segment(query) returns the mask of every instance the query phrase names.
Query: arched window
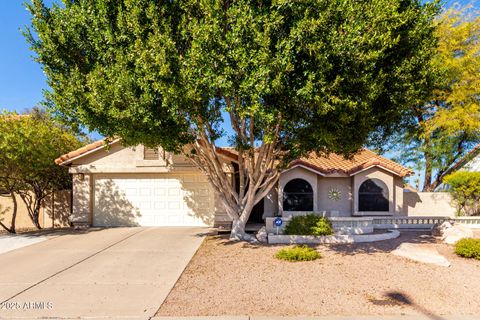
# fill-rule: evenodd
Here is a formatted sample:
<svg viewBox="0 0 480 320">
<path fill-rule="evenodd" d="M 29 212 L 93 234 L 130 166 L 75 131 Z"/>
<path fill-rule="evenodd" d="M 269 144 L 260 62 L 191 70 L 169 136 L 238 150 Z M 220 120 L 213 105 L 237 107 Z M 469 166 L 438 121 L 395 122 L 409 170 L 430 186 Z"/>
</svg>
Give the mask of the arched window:
<svg viewBox="0 0 480 320">
<path fill-rule="evenodd" d="M 310 184 L 306 181 L 302 179 L 293 179 L 286 184 L 283 191 L 283 211 L 313 211 L 313 190 Z"/>
<path fill-rule="evenodd" d="M 363 211 L 388 212 L 389 210 L 388 189 L 386 185 L 381 181 L 377 179 L 369 179 L 362 183 L 359 189 L 358 196 L 359 194 L 359 211 Z"/>
</svg>

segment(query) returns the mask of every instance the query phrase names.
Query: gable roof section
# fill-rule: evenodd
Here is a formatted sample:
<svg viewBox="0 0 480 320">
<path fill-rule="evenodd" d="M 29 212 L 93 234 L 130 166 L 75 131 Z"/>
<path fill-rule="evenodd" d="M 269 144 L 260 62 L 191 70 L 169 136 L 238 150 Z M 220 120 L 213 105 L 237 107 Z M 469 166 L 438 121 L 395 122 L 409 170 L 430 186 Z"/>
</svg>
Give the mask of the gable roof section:
<svg viewBox="0 0 480 320">
<path fill-rule="evenodd" d="M 319 156 L 312 152 L 307 157 L 303 157 L 292 162 L 289 167 L 302 166 L 309 168 L 324 175 L 328 175 L 337 173 L 349 175 L 351 176 L 368 169 L 372 167 L 379 167 L 391 172 L 401 177 L 407 176 L 413 173 L 413 171 L 393 161 L 379 155 L 365 148 L 354 155 L 351 159 L 347 159 L 340 155 L 332 153 L 327 156 Z"/>
<path fill-rule="evenodd" d="M 87 155 L 103 149 L 108 145 L 109 146 L 120 141 L 122 139 L 118 138 L 107 142 L 107 139 L 98 140 L 90 144 L 84 146 L 76 150 L 74 150 L 55 159 L 55 163 L 58 165 L 68 165 L 73 161 Z M 237 154 L 234 152 L 234 148 L 228 148 L 230 147 L 222 148 L 218 147 L 217 150 L 218 153 L 230 158 L 235 159 L 237 158 Z"/>
<path fill-rule="evenodd" d="M 120 139 L 116 139 L 109 141 L 103 139 L 84 146 L 76 150 L 70 152 L 59 157 L 59 158 L 55 159 L 55 163 L 59 165 L 66 165 L 79 158 L 105 148 L 106 145 L 110 146 L 111 145 L 121 140 Z"/>
</svg>

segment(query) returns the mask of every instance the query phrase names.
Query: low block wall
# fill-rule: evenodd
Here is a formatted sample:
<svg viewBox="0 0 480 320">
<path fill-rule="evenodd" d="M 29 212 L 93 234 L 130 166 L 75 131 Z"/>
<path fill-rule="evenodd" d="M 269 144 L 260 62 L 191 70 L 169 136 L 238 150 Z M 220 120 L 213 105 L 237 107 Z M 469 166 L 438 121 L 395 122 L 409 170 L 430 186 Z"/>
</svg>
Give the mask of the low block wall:
<svg viewBox="0 0 480 320">
<path fill-rule="evenodd" d="M 427 216 L 435 217 L 442 216 L 455 217 L 456 209 L 451 196 L 448 192 L 404 192 L 403 197 L 404 206 L 403 204 L 404 215 L 410 217 L 429 217 Z"/>
<path fill-rule="evenodd" d="M 326 217 L 331 222 L 333 227 L 337 234 L 359 234 L 372 233 L 374 228 L 373 223 L 373 217 L 357 217 L 353 218 L 349 217 Z M 289 218 L 281 217 L 283 221 L 283 225 L 277 228 L 274 224 L 275 217 L 266 217 L 266 230 L 267 234 L 282 234 L 285 227 L 290 221 L 292 216 L 287 217 Z M 315 212 L 315 214 L 322 216 L 322 212 Z M 312 214 L 312 212 L 304 213 L 301 215 Z M 297 216 L 301 214 L 297 214 Z"/>
<path fill-rule="evenodd" d="M 400 232 L 396 230 L 390 230 L 385 233 L 377 234 L 371 234 L 365 235 L 361 234 L 353 235 L 342 235 L 320 236 L 307 236 L 285 235 L 268 235 L 268 243 L 273 244 L 335 244 L 358 243 L 364 243 L 380 241 L 393 239 L 399 237 Z"/>
<path fill-rule="evenodd" d="M 70 191 L 62 191 L 56 192 L 53 198 L 49 197 L 43 201 L 41 211 L 39 217 L 39 221 L 42 228 L 52 228 L 68 227 L 70 223 L 69 221 L 70 211 Z M 26 229 L 34 229 L 35 227 L 28 214 L 28 210 L 23 201 L 19 196 L 16 197 L 18 208 L 17 206 L 16 227 L 17 230 Z M 12 199 L 9 197 L 2 197 L 0 199 L 0 206 L 2 210 L 6 210 L 5 214 L 0 214 L 0 221 L 8 227 L 10 228 L 12 212 Z M 4 229 L 0 227 L 0 232 Z"/>
<path fill-rule="evenodd" d="M 379 229 L 428 229 L 432 228 L 436 224 L 440 224 L 447 220 L 451 220 L 451 218 L 446 216 L 435 217 L 431 216 L 419 216 L 417 217 L 374 217 L 373 222 L 374 228 Z"/>
<path fill-rule="evenodd" d="M 471 217 L 458 217 L 454 219 L 455 223 L 474 229 L 480 229 L 480 216 L 473 216 Z"/>
</svg>

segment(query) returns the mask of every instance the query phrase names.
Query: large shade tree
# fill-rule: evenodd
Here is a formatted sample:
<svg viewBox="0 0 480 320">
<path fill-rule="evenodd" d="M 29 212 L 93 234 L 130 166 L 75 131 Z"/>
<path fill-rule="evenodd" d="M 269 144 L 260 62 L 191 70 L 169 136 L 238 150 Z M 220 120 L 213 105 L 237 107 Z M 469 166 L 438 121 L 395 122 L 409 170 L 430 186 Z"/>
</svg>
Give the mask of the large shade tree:
<svg viewBox="0 0 480 320">
<path fill-rule="evenodd" d="M 281 169 L 290 159 L 309 152 L 336 152 L 348 155 L 360 148 L 372 130 L 388 133 L 391 124 L 399 120 L 406 106 L 411 104 L 419 86 L 424 86 L 426 70 L 434 46 L 433 21 L 437 6 L 414 0 L 340 0 L 265 1 L 199 0 L 172 1 L 150 0 L 71 0 L 49 8 L 39 0 L 35 0 L 28 7 L 32 15 L 32 26 L 26 34 L 38 61 L 43 65 L 51 91 L 46 92 L 46 101 L 67 120 L 80 123 L 109 137 L 121 137 L 125 145 L 143 144 L 185 154 L 207 176 L 233 221 L 231 239 L 248 239 L 244 229 L 252 207 L 263 198 L 276 183 Z M 225 170 L 215 142 L 227 134 L 236 150 L 239 174 L 239 190 L 235 188 Z M 231 130 L 226 130 L 223 123 L 231 123 Z"/>
</svg>

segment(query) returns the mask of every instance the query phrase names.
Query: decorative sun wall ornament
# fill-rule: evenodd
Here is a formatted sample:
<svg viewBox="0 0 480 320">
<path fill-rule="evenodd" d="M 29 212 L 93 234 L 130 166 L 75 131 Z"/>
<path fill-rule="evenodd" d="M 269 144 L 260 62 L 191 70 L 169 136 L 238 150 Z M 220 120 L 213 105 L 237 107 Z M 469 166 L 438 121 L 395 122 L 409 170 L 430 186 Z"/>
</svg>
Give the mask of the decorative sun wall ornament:
<svg viewBox="0 0 480 320">
<path fill-rule="evenodd" d="M 328 193 L 328 198 L 332 200 L 336 201 L 340 200 L 342 195 L 341 191 L 335 188 L 331 188 Z"/>
</svg>

